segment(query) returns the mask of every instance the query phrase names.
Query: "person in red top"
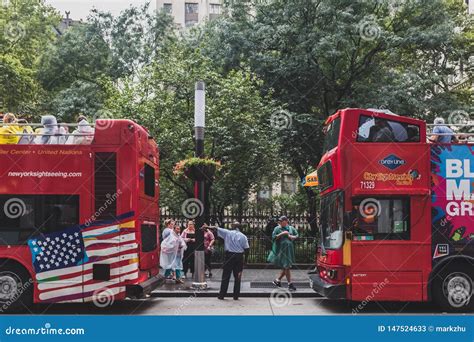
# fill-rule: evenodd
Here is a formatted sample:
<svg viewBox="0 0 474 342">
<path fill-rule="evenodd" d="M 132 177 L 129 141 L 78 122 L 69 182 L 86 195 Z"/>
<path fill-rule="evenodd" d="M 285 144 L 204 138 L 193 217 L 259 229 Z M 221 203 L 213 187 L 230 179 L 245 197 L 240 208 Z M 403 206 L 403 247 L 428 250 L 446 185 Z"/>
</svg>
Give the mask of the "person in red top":
<svg viewBox="0 0 474 342">
<path fill-rule="evenodd" d="M 204 239 L 205 261 L 205 268 L 207 273 L 206 276 L 208 277 L 212 277 L 211 260 L 212 255 L 214 248 L 213 246 L 215 242 L 215 238 L 213 233 L 208 229 L 206 228 L 204 232 Z"/>
</svg>

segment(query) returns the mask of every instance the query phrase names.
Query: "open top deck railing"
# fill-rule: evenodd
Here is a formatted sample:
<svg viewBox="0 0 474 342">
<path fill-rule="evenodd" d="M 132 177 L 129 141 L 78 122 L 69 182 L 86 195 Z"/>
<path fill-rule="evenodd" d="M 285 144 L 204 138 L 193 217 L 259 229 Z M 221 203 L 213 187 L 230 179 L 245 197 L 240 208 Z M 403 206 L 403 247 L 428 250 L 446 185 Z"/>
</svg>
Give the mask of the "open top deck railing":
<svg viewBox="0 0 474 342">
<path fill-rule="evenodd" d="M 453 136 L 457 138 L 459 142 L 463 143 L 474 144 L 474 120 L 464 124 L 427 124 L 427 136 L 433 136 L 431 135 L 440 136 Z M 433 133 L 433 128 L 437 126 L 445 126 L 450 127 L 453 131 L 453 133 Z M 464 132 L 458 131 L 462 129 L 466 130 Z"/>
<path fill-rule="evenodd" d="M 83 123 L 64 123 L 54 124 L 22 123 L 5 123 L 0 126 L 0 140 L 4 139 L 0 144 L 17 144 L 21 145 L 34 144 L 38 144 L 63 145 L 68 144 L 72 145 L 77 144 L 83 144 L 81 145 L 91 144 L 95 133 L 95 124 Z M 8 137 L 18 137 L 18 142 L 8 141 L 4 141 Z M 72 132 L 69 131 L 71 127 Z"/>
</svg>

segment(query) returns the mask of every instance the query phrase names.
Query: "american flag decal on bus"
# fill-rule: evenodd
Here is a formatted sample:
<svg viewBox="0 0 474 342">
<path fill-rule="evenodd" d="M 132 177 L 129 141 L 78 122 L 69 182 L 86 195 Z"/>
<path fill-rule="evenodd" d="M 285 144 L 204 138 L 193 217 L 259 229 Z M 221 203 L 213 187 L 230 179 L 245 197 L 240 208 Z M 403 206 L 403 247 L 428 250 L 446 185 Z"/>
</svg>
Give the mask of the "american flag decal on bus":
<svg viewBox="0 0 474 342">
<path fill-rule="evenodd" d="M 85 258 L 87 258 L 84 252 L 84 243 L 82 237 L 80 226 L 77 226 L 58 233 L 49 234 L 41 238 L 33 239 L 28 241 L 32 253 L 33 265 L 36 273 L 59 269 L 82 264 Z"/>
<path fill-rule="evenodd" d="M 119 294 L 125 291 L 124 281 L 138 278 L 138 247 L 135 234 L 135 223 L 131 218 L 134 212 L 119 216 L 115 221 L 99 221 L 87 226 L 74 226 L 63 231 L 49 234 L 28 241 L 32 256 L 33 265 L 36 273 L 36 284 L 40 300 L 46 302 L 77 302 L 90 301 L 97 292 L 105 289 L 115 295 Z M 110 280 L 106 281 L 94 280 L 92 272 L 94 263 L 110 264 Z"/>
</svg>

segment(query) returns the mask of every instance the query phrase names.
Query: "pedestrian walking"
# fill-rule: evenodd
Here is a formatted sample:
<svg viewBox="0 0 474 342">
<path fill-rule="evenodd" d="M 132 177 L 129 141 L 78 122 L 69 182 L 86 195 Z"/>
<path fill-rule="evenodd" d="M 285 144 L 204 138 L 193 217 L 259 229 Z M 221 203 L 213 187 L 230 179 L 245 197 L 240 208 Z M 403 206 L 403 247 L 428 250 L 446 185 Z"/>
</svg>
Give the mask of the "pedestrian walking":
<svg viewBox="0 0 474 342">
<path fill-rule="evenodd" d="M 217 236 L 224 240 L 224 247 L 225 255 L 221 285 L 218 299 L 223 300 L 227 294 L 228 287 L 232 273 L 234 277 L 233 299 L 238 301 L 240 294 L 241 280 L 244 262 L 244 254 L 248 252 L 249 248 L 248 238 L 239 230 L 240 226 L 239 222 L 236 221 L 232 224 L 230 229 L 226 229 L 217 227 L 208 227 L 206 224 L 202 229 L 213 228 L 217 230 Z"/>
<path fill-rule="evenodd" d="M 296 291 L 296 288 L 292 282 L 290 270 L 295 261 L 294 239 L 295 241 L 298 236 L 297 230 L 293 227 L 289 225 L 289 219 L 285 216 L 281 216 L 279 219 L 279 225 L 274 230 L 272 236 L 272 249 L 268 258 L 268 261 L 273 263 L 273 264 L 281 269 L 281 271 L 277 278 L 272 282 L 276 287 L 281 287 L 281 279 L 285 276 L 288 282 L 288 289 L 291 291 Z"/>
</svg>

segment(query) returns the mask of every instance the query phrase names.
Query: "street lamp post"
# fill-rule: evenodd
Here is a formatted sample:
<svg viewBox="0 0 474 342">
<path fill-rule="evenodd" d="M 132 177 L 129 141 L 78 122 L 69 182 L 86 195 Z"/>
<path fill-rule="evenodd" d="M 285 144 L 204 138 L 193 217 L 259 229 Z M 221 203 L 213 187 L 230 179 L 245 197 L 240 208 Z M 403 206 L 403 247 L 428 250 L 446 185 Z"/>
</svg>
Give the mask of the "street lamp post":
<svg viewBox="0 0 474 342">
<path fill-rule="evenodd" d="M 196 222 L 196 248 L 194 252 L 195 257 L 194 272 L 194 278 L 193 287 L 198 289 L 207 288 L 205 276 L 204 232 L 200 229 L 204 223 L 206 208 L 206 184 L 202 177 L 200 179 L 195 181 L 194 190 L 195 197 L 202 205 L 198 206 L 202 208 L 195 220 Z M 195 87 L 195 113 L 194 117 L 195 121 L 195 156 L 199 158 L 204 158 L 204 143 L 205 121 L 205 83 L 201 81 L 197 81 Z"/>
</svg>

